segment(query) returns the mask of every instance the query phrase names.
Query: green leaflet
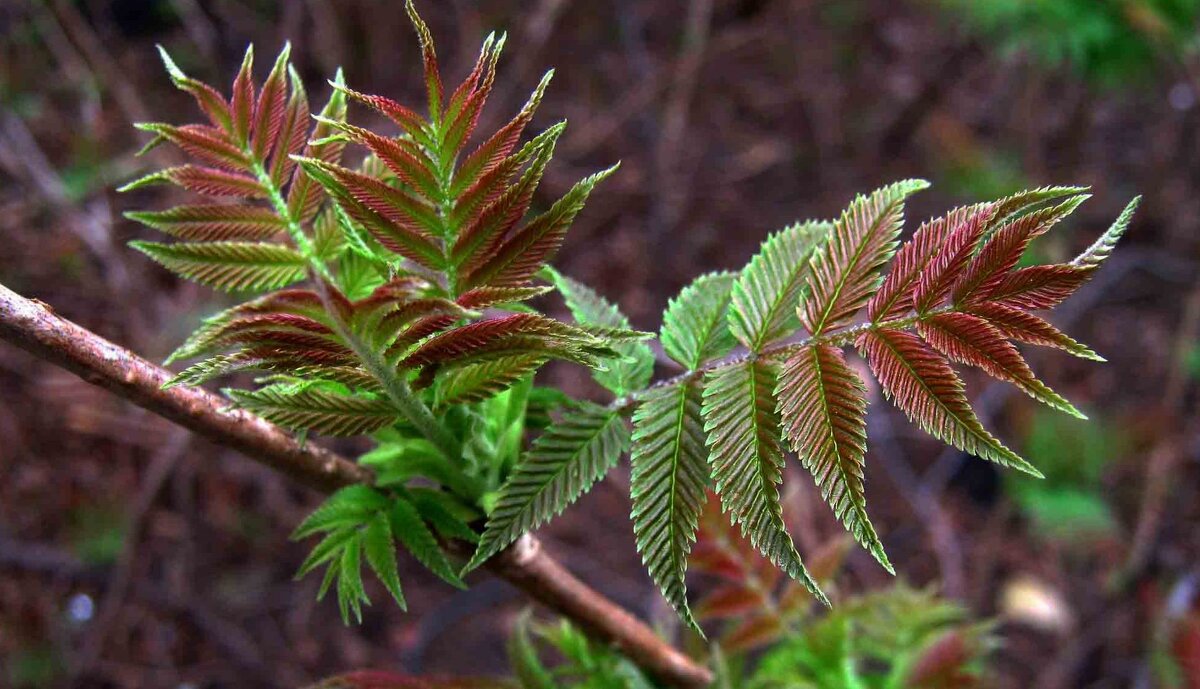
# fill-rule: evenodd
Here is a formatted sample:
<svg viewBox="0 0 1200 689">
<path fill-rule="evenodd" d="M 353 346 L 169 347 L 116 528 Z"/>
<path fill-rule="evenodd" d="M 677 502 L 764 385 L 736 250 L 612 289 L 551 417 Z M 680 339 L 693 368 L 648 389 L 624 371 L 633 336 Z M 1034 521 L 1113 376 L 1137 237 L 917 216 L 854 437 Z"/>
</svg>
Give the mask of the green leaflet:
<svg viewBox="0 0 1200 689">
<path fill-rule="evenodd" d="M 801 348 L 782 366 L 776 391 L 779 411 L 788 439 L 807 470 L 811 473 L 823 497 L 838 519 L 863 547 L 869 551 L 889 573 L 894 573 L 880 540 L 866 513 L 863 473 L 867 443 L 867 411 L 866 388 L 859 376 L 848 366 L 840 349 L 826 344 Z"/>
<path fill-rule="evenodd" d="M 562 419 L 546 430 L 517 465 L 501 490 L 475 554 L 464 569 L 464 573 L 477 567 L 516 540 L 524 533 L 536 528 L 564 510 L 610 470 L 629 448 L 629 432 L 619 413 L 594 404 L 581 402 L 563 413 Z"/>
<path fill-rule="evenodd" d="M 724 510 L 756 548 L 791 577 L 802 583 L 817 598 L 827 605 L 828 601 L 802 563 L 784 523 L 777 485 L 781 482 L 783 462 L 782 434 L 774 396 L 776 372 L 768 362 L 759 360 L 744 362 L 714 371 L 708 376 L 704 390 L 702 413 L 714 480 Z"/>
<path fill-rule="evenodd" d="M 169 244 L 133 240 L 130 245 L 181 277 L 227 291 L 257 290 L 277 288 L 305 279 L 307 265 L 304 258 L 293 249 L 274 244 L 230 241 L 202 242 L 188 242 Z"/>
<path fill-rule="evenodd" d="M 310 430 L 317 433 L 339 436 L 358 435 L 375 431 L 396 421 L 398 414 L 390 404 L 383 400 L 337 394 L 313 389 L 292 390 L 274 386 L 254 391 L 231 389 L 225 391 L 239 406 L 287 428 Z"/>
<path fill-rule="evenodd" d="M 588 287 L 566 276 L 547 266 L 544 270 L 563 296 L 576 321 L 583 326 L 596 326 L 629 330 L 630 324 L 627 318 L 612 304 Z M 653 372 L 654 355 L 649 346 L 642 342 L 623 342 L 611 345 L 613 349 L 622 355 L 623 359 L 611 361 L 607 371 L 592 371 L 596 381 L 616 395 L 621 396 L 647 387 Z"/>
<path fill-rule="evenodd" d="M 688 555 L 695 540 L 699 516 L 704 506 L 709 475 L 705 459 L 704 432 L 701 416 L 701 392 L 698 384 L 691 383 L 651 389 L 635 412 L 632 454 L 631 497 L 634 532 L 638 550 L 651 577 L 668 601 L 690 627 L 702 634 L 687 604 L 685 577 Z"/>
<path fill-rule="evenodd" d="M 795 331 L 798 325 L 796 308 L 807 288 L 810 258 L 819 247 L 824 244 L 833 228 L 833 223 L 819 221 L 808 221 L 792 225 L 771 235 L 741 273 L 734 284 L 731 297 L 732 307 L 728 312 L 730 332 L 744 345 L 752 351 L 761 351 L 763 346 Z"/>
<path fill-rule="evenodd" d="M 362 535 L 364 551 L 368 564 L 402 610 L 407 610 L 406 602 L 401 589 L 391 527 L 388 517 L 384 512 L 377 512 L 368 524 Z"/>
<path fill-rule="evenodd" d="M 316 533 L 334 530 L 349 526 L 356 526 L 365 522 L 373 512 L 385 508 L 388 503 L 387 498 L 377 491 L 365 485 L 352 485 L 341 489 L 331 495 L 298 526 L 290 537 L 294 540 L 300 540 Z"/>
<path fill-rule="evenodd" d="M 337 563 L 337 580 L 336 587 L 340 612 L 344 622 L 348 623 L 352 616 L 360 624 L 362 620 L 361 606 L 364 602 L 369 604 L 369 600 L 362 582 L 361 565 L 362 537 L 351 539 L 347 542 Z"/>
<path fill-rule="evenodd" d="M 407 550 L 428 569 L 440 578 L 454 586 L 465 590 L 466 586 L 462 581 L 442 550 L 436 538 L 413 505 L 404 499 L 395 499 L 388 515 L 394 535 L 402 542 Z"/>
<path fill-rule="evenodd" d="M 1131 200 L 1104 234 L 1085 251 L 1070 264 L 1082 267 L 1097 267 L 1106 260 L 1126 231 L 1141 200 L 1140 194 Z"/>
<path fill-rule="evenodd" d="M 671 300 L 664 314 L 660 337 L 665 353 L 691 371 L 697 369 L 704 363 L 725 355 L 737 344 L 729 329 L 727 317 L 734 281 L 738 278 L 736 273 L 723 272 L 703 275 L 684 288 L 677 297 Z"/>
</svg>

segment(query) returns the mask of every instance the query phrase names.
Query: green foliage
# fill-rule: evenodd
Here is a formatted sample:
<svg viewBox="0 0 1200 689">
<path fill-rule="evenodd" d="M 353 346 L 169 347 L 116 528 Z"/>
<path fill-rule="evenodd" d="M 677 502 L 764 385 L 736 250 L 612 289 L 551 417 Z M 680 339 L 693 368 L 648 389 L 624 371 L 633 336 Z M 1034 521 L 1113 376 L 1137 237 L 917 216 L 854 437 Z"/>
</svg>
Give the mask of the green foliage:
<svg viewBox="0 0 1200 689">
<path fill-rule="evenodd" d="M 1112 534 L 1118 523 L 1105 497 L 1106 491 L 1102 482 L 1104 471 L 1128 447 L 1128 440 L 1111 424 L 1093 424 L 1040 412 L 1032 419 L 1024 445 L 1027 453 L 1038 458 L 1047 480 L 1035 483 L 1011 481 L 1005 483 L 1006 491 L 1031 521 L 1034 532 L 1065 543 Z"/>
<path fill-rule="evenodd" d="M 563 296 L 575 320 L 582 326 L 626 330 L 630 328 L 629 321 L 615 306 L 591 289 L 559 273 L 551 268 L 547 268 L 546 273 Z M 653 373 L 654 355 L 648 346 L 637 341 L 615 345 L 614 349 L 621 359 L 609 362 L 607 370 L 594 369 L 593 374 L 597 382 L 617 396 L 645 388 L 649 383 Z"/>
<path fill-rule="evenodd" d="M 941 0 L 944 5 L 963 16 L 971 27 L 999 42 L 1006 49 L 1027 52 L 1043 64 L 1053 67 L 1065 63 L 1091 78 L 1106 85 L 1129 84 L 1138 77 L 1153 74 L 1165 55 L 1178 59 L 1195 47 L 1195 27 L 1200 18 L 1200 4 L 1193 0 L 1056 0 L 1052 2 L 1020 0 L 990 0 L 984 3 L 965 0 Z"/>
<path fill-rule="evenodd" d="M 635 664 L 613 649 L 589 640 L 584 633 L 564 620 L 554 624 L 538 624 L 526 613 L 518 621 L 509 641 L 509 660 L 521 689 L 654 689 L 657 685 L 647 678 Z M 550 668 L 540 658 L 539 645 L 549 647 L 562 661 Z"/>
<path fill-rule="evenodd" d="M 564 412 L 561 419 L 542 433 L 502 487 L 475 554 L 466 569 L 473 569 L 513 542 L 523 534 L 536 528 L 561 512 L 613 468 L 629 447 L 629 433 L 619 413 L 582 401 Z"/>
<path fill-rule="evenodd" d="M 688 608 L 684 578 L 689 553 L 705 498 L 707 471 L 704 448 L 704 429 L 701 417 L 701 391 L 698 385 L 687 384 L 660 388 L 651 392 L 635 412 L 632 453 L 631 500 L 635 540 L 645 566 L 667 600 L 692 628 L 700 630 Z"/>
<path fill-rule="evenodd" d="M 737 275 L 733 273 L 714 273 L 699 277 L 670 302 L 664 314 L 660 337 L 665 353 L 689 370 L 696 370 L 705 363 L 729 353 L 737 343 L 728 326 L 726 315 L 729 309 L 733 288 Z"/>
<path fill-rule="evenodd" d="M 799 634 L 786 639 L 763 655 L 757 668 L 742 685 L 748 689 L 843 689 L 848 686 L 864 689 L 945 689 L 982 686 L 983 662 L 992 645 L 987 624 L 968 624 L 965 610 L 956 604 L 939 599 L 931 593 L 898 585 L 884 591 L 850 600 Z"/>
</svg>

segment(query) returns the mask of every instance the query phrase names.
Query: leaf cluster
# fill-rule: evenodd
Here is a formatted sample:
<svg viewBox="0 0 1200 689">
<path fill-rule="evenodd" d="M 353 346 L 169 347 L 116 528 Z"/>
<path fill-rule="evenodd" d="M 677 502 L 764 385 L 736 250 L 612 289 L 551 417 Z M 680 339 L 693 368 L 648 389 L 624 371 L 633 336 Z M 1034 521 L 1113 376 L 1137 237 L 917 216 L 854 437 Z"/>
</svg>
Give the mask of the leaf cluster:
<svg viewBox="0 0 1200 689">
<path fill-rule="evenodd" d="M 865 505 L 867 385 L 846 348 L 858 352 L 885 395 L 919 427 L 958 449 L 1036 476 L 1038 471 L 981 426 L 952 362 L 980 369 L 1057 410 L 1083 416 L 1033 374 L 1015 343 L 1054 347 L 1085 358 L 1100 358 L 1038 314 L 1057 306 L 1092 277 L 1128 226 L 1136 199 L 1095 244 L 1069 264 L 1022 266 L 1028 244 L 1071 213 L 1087 196 L 1080 187 L 1046 187 L 958 209 L 924 223 L 901 245 L 905 200 L 928 184 L 906 180 L 857 196 L 836 219 L 795 223 L 771 235 L 742 269 L 701 275 L 668 303 L 659 335 L 663 352 L 685 372 L 652 385 L 655 353 L 612 302 L 548 266 L 594 186 L 616 168 L 586 177 L 540 213 L 531 212 L 536 191 L 565 125 L 555 124 L 521 144 L 550 78 L 549 72 L 513 119 L 472 146 L 480 111 L 492 88 L 504 37 L 488 36 L 471 71 L 454 90 L 445 89 L 430 32 L 409 1 L 406 7 L 422 50 L 428 113 L 348 88 L 339 73 L 327 104 L 310 122 L 307 97 L 284 48 L 260 87 L 255 81 L 250 49 L 228 96 L 187 76 L 162 53 L 173 82 L 196 98 L 208 124 L 140 126 L 186 153 L 195 162 L 150 174 L 125 188 L 166 182 L 212 198 L 211 202 L 129 215 L 175 240 L 134 245 L 181 277 L 253 296 L 209 318 L 171 357 L 196 360 L 168 384 L 195 384 L 236 373 L 255 372 L 257 386 L 226 391 L 235 404 L 300 433 L 371 436 L 378 446 L 359 459 L 377 473 L 375 485 L 340 492 L 303 524 L 297 535 L 324 535 L 301 571 L 326 566 L 325 590 L 336 582 L 343 614 L 359 618 L 365 597 L 360 570 L 364 559 L 398 601 L 403 601 L 391 551 L 395 542 L 451 583 L 558 514 L 629 454 L 631 515 L 636 546 L 652 579 L 690 628 L 701 630 L 688 602 L 685 578 L 702 515 L 711 495 L 751 548 L 815 599 L 828 603 L 819 578 L 803 562 L 786 527 L 779 491 L 790 452 L 795 454 L 837 519 L 889 571 L 893 571 Z M 532 383 L 536 370 L 553 358 L 586 366 L 614 399 L 608 404 L 576 401 Z M 390 136 L 348 122 L 348 102 L 361 104 L 391 122 Z M 573 322 L 549 318 L 528 303 L 553 290 L 563 297 Z M 478 544 L 462 571 L 440 548 L 447 539 Z M 357 166 L 342 159 L 350 144 L 364 156 Z"/>
</svg>

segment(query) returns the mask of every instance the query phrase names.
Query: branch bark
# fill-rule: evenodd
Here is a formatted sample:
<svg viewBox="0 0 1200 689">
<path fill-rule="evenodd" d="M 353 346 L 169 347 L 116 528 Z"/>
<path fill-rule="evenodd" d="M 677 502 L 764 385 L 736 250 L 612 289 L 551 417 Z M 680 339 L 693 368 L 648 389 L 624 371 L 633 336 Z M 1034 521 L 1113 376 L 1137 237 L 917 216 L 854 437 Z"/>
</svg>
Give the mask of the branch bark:
<svg viewBox="0 0 1200 689">
<path fill-rule="evenodd" d="M 234 449 L 306 485 L 326 493 L 354 483 L 371 483 L 371 472 L 348 459 L 312 443 L 301 445 L 286 432 L 249 412 L 230 408 L 226 400 L 202 389 L 182 386 L 162 390 L 171 373 L 54 313 L 47 304 L 22 297 L 0 283 L 0 338 L 212 441 Z M 488 562 L 487 569 L 552 610 L 571 619 L 596 639 L 615 646 L 650 674 L 669 685 L 689 689 L 707 686 L 713 680 L 711 672 L 662 640 L 646 624 L 569 573 L 563 566 L 548 555 L 533 536 L 527 535 Z"/>
</svg>

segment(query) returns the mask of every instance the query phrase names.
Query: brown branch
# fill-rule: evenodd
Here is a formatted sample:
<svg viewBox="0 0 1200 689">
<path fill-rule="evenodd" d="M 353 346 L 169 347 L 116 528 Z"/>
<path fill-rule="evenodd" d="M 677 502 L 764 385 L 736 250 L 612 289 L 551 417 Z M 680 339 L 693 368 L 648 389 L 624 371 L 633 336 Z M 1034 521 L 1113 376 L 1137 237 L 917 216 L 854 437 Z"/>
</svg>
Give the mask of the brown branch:
<svg viewBox="0 0 1200 689">
<path fill-rule="evenodd" d="M 0 284 L 0 338 L 215 442 L 234 449 L 324 493 L 355 483 L 370 483 L 371 472 L 345 458 L 312 443 L 301 445 L 288 434 L 271 423 L 242 410 L 231 409 L 225 400 L 202 389 L 182 386 L 162 390 L 171 373 L 55 314 L 50 307 L 38 301 L 26 299 Z M 576 578 L 544 552 L 535 538 L 527 536 L 492 559 L 486 568 L 537 601 L 574 621 L 599 641 L 611 643 L 648 672 L 668 685 L 687 688 L 707 686 L 713 679 L 710 672 L 658 637 L 646 624 Z"/>
</svg>

